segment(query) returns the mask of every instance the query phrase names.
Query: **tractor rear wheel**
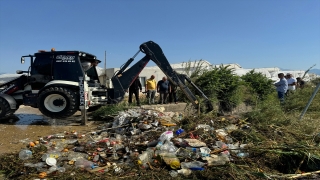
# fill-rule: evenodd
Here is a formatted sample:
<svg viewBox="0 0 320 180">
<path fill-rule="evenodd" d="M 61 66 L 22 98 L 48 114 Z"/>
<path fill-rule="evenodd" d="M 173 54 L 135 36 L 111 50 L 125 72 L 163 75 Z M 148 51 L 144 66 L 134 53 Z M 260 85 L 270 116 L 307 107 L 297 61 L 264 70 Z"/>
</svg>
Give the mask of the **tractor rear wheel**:
<svg viewBox="0 0 320 180">
<path fill-rule="evenodd" d="M 71 116 L 78 110 L 79 106 L 79 95 L 78 91 L 75 91 L 67 88 L 61 87 L 50 87 L 41 92 L 37 101 L 38 107 L 42 114 L 49 117 L 54 118 L 65 118 Z"/>
<path fill-rule="evenodd" d="M 15 112 L 13 111 L 16 111 L 11 109 L 9 104 L 6 99 L 5 99 L 1 97 L 0 98 L 0 119 L 2 119 L 10 116 Z"/>
</svg>

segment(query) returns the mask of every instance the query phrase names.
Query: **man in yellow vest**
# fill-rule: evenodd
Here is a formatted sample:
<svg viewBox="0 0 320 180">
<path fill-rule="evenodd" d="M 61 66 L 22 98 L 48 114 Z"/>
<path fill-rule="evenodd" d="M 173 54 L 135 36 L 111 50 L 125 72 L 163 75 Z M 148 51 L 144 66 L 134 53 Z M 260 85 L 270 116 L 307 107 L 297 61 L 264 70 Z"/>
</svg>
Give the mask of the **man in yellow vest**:
<svg viewBox="0 0 320 180">
<path fill-rule="evenodd" d="M 153 103 L 152 104 L 156 103 L 154 101 L 156 90 L 157 84 L 155 78 L 154 74 L 153 76 L 152 74 L 150 78 L 146 80 L 145 86 L 147 94 L 148 102 L 149 104 Z"/>
</svg>

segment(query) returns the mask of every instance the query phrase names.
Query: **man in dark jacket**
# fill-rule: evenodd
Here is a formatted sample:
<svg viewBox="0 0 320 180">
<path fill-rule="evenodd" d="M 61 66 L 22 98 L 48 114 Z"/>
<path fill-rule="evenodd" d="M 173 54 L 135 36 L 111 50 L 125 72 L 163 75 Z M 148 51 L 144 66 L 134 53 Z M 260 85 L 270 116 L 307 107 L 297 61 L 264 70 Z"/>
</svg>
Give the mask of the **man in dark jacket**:
<svg viewBox="0 0 320 180">
<path fill-rule="evenodd" d="M 166 104 L 167 102 L 167 97 L 170 91 L 169 82 L 166 77 L 163 77 L 162 80 L 158 81 L 157 86 L 157 90 L 160 94 L 159 104 L 164 104 L 162 103 Z"/>
<path fill-rule="evenodd" d="M 141 83 L 139 79 L 139 77 L 137 77 L 134 81 L 129 88 L 129 96 L 128 103 L 131 104 L 132 102 L 132 96 L 134 93 L 136 100 L 137 106 L 140 106 L 139 92 L 139 88 L 141 93 L 142 91 L 142 87 Z"/>
</svg>

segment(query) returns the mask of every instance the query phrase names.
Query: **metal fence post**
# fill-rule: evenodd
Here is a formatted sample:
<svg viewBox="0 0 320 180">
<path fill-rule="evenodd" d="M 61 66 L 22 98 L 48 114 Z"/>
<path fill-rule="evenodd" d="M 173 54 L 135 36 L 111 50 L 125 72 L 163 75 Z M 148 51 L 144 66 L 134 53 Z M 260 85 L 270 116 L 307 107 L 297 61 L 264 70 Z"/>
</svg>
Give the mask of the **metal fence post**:
<svg viewBox="0 0 320 180">
<path fill-rule="evenodd" d="M 307 104 L 301 114 L 299 119 L 301 120 L 306 112 L 315 96 L 320 88 L 320 82 L 315 89 Z"/>
<path fill-rule="evenodd" d="M 88 96 L 87 98 L 88 92 L 87 92 L 88 90 L 86 81 L 86 77 L 85 76 L 83 77 L 79 77 L 79 90 L 80 100 L 80 104 L 79 108 L 81 109 L 81 125 L 86 125 L 87 123 L 88 118 L 87 117 L 87 112 Z"/>
</svg>

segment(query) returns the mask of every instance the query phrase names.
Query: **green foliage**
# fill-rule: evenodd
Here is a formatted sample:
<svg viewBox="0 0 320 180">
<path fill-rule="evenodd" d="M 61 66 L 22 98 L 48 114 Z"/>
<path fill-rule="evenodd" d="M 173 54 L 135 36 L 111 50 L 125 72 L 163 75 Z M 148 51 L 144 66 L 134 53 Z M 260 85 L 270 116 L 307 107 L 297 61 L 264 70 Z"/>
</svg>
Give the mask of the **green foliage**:
<svg viewBox="0 0 320 180">
<path fill-rule="evenodd" d="M 308 86 L 304 87 L 306 88 L 298 88 L 294 93 L 289 95 L 286 99 L 284 106 L 285 111 L 289 112 L 296 111 L 300 113 L 304 109 L 313 93 L 316 87 Z M 320 113 L 319 109 L 320 105 L 320 91 L 318 91 L 318 92 L 315 96 L 308 109 L 308 112 L 317 113 L 317 114 L 320 118 Z"/>
<path fill-rule="evenodd" d="M 196 81 L 197 84 L 202 90 L 206 96 L 211 99 L 215 99 L 219 102 L 219 106 L 220 110 L 224 111 L 228 111 L 232 110 L 232 108 L 238 105 L 242 101 L 243 95 L 240 88 L 240 79 L 239 77 L 234 75 L 233 73 L 233 69 L 229 69 L 228 66 L 219 66 L 221 67 L 216 67 L 209 71 L 203 72 L 203 74 L 198 77 Z"/>
<path fill-rule="evenodd" d="M 182 64 L 183 69 L 184 67 L 184 71 L 183 73 L 187 75 L 191 80 L 194 83 L 202 90 L 202 87 L 198 86 L 197 82 L 196 82 L 199 76 L 204 73 L 208 69 L 204 69 L 202 65 L 206 62 L 203 60 L 199 60 L 197 61 L 189 61 Z M 200 104 L 201 113 L 202 111 L 203 113 L 206 108 L 206 103 L 202 96 L 198 95 L 198 93 L 194 87 L 188 83 L 185 84 L 196 97 Z M 180 101 L 189 102 L 188 98 L 185 95 L 182 91 L 177 91 L 177 96 L 179 100 Z M 213 98 L 212 102 L 215 101 Z"/>
<path fill-rule="evenodd" d="M 206 62 L 204 60 L 201 60 L 197 61 L 193 61 L 195 62 L 190 61 L 183 63 L 182 66 L 184 69 L 184 73 L 189 77 L 190 77 L 191 80 L 194 80 L 195 79 L 205 71 L 203 68 L 203 64 Z"/>
<path fill-rule="evenodd" d="M 316 78 L 312 80 L 311 81 L 312 84 L 315 85 L 319 84 L 320 82 L 320 78 L 318 78 L 320 77 Z"/>
<path fill-rule="evenodd" d="M 273 86 L 272 85 L 272 80 L 269 79 L 261 73 L 258 73 L 253 70 L 251 70 L 251 71 L 242 76 L 241 79 L 246 83 L 244 84 L 248 86 L 248 91 L 249 89 L 250 93 L 256 95 L 258 99 L 263 100 L 265 100 L 271 93 L 275 91 Z"/>
<path fill-rule="evenodd" d="M 95 111 L 91 114 L 94 120 L 98 120 L 105 117 L 110 115 L 114 115 L 118 113 L 118 112 L 129 108 L 124 104 L 126 103 L 120 103 L 118 104 L 113 104 L 100 107 L 99 109 Z"/>
<path fill-rule="evenodd" d="M 263 101 L 259 101 L 255 108 L 254 107 L 253 111 L 246 113 L 246 117 L 250 123 L 258 123 L 262 125 L 262 126 L 266 126 L 272 124 L 282 125 L 286 124 L 287 120 L 285 112 L 284 112 L 276 95 L 276 93 L 272 94 L 271 94 Z"/>
</svg>

